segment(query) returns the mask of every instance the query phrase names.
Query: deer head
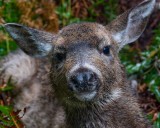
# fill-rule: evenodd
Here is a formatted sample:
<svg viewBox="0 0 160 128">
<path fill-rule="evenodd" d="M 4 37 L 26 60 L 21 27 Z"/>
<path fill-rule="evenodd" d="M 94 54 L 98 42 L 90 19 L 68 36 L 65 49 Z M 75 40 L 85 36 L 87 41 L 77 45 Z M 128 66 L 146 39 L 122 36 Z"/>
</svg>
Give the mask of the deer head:
<svg viewBox="0 0 160 128">
<path fill-rule="evenodd" d="M 51 64 L 51 68 L 50 79 L 54 88 L 56 94 L 58 98 L 65 102 L 73 105 L 73 104 L 81 102 L 85 103 L 92 102 L 109 102 L 117 98 L 122 94 L 125 89 L 125 81 L 124 72 L 118 58 L 118 53 L 123 46 L 132 42 L 133 42 L 139 38 L 143 32 L 146 26 L 148 20 L 154 8 L 155 4 L 155 0 L 146 0 L 119 16 L 112 22 L 106 26 L 101 25 L 96 23 L 86 23 L 72 24 L 63 28 L 58 34 L 53 34 L 38 30 L 27 27 L 19 24 L 9 23 L 4 25 L 4 26 L 11 36 L 17 43 L 22 50 L 27 54 L 33 57 L 38 58 L 48 57 Z"/>
</svg>

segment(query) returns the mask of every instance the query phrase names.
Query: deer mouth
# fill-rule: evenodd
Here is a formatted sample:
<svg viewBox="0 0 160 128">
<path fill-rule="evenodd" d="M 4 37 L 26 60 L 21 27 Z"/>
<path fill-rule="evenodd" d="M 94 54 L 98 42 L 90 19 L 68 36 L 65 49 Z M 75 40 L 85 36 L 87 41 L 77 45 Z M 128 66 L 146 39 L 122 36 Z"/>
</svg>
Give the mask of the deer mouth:
<svg viewBox="0 0 160 128">
<path fill-rule="evenodd" d="M 92 91 L 94 92 L 89 92 L 77 93 L 73 95 L 79 100 L 82 101 L 89 101 L 93 100 L 97 93 L 97 91 Z"/>
</svg>

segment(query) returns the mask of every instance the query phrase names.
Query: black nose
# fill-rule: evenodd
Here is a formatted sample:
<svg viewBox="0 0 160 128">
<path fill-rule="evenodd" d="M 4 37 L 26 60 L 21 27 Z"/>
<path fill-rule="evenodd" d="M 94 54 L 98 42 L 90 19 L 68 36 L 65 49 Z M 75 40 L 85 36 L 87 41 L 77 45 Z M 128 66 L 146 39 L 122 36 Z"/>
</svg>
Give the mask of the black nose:
<svg viewBox="0 0 160 128">
<path fill-rule="evenodd" d="M 99 84 L 99 80 L 97 74 L 89 70 L 85 69 L 80 69 L 75 72 L 73 74 L 70 78 L 70 86 L 71 90 L 81 93 L 82 92 L 91 92 L 97 89 L 97 88 Z"/>
</svg>

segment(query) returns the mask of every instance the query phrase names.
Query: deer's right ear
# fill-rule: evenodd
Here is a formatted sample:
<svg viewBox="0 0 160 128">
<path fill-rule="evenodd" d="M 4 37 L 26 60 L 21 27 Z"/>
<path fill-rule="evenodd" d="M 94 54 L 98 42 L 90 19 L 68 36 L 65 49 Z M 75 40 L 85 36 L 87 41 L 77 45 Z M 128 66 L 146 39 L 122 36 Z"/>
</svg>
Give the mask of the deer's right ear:
<svg viewBox="0 0 160 128">
<path fill-rule="evenodd" d="M 129 10 L 118 17 L 112 22 L 108 25 L 106 27 L 111 33 L 113 38 L 117 43 L 119 47 L 119 50 L 125 45 L 129 43 L 133 42 L 139 38 L 143 32 L 145 28 L 149 18 L 151 14 L 154 9 L 156 1 L 157 0 L 144 0 L 143 2 L 138 5 L 134 8 Z"/>
<path fill-rule="evenodd" d="M 7 24 L 4 25 L 4 26 L 7 31 L 16 42 L 23 51 L 27 54 L 31 56 L 40 58 L 41 57 L 47 56 L 50 52 L 52 50 L 53 46 L 52 42 L 54 38 L 54 36 L 53 34 L 38 30 L 27 27 L 19 24 L 9 23 Z"/>
</svg>

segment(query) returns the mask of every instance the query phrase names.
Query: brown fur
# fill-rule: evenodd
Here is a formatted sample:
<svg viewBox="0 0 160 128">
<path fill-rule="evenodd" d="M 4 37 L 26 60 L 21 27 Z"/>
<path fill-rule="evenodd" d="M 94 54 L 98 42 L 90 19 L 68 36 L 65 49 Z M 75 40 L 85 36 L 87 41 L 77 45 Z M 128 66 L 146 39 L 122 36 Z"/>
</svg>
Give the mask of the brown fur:
<svg viewBox="0 0 160 128">
<path fill-rule="evenodd" d="M 130 94 L 130 88 L 127 83 L 125 77 L 123 69 L 119 62 L 117 54 L 116 46 L 113 41 L 109 38 L 107 30 L 99 24 L 92 23 L 82 23 L 78 24 L 71 25 L 64 29 L 57 40 L 62 38 L 64 42 L 55 42 L 57 49 L 53 53 L 60 52 L 58 48 L 62 46 L 69 47 L 70 51 L 68 53 L 65 63 L 63 63 L 63 68 L 57 69 L 56 65 L 57 65 L 56 61 L 53 62 L 53 66 L 50 73 L 49 71 L 50 65 L 49 60 L 45 59 L 33 59 L 26 55 L 21 51 L 15 53 L 11 53 L 8 57 L 5 58 L 6 62 L 3 62 L 3 67 L 5 67 L 6 63 L 13 61 L 8 67 L 12 67 L 13 71 L 9 68 L 4 69 L 5 76 L 13 75 L 19 73 L 16 71 L 23 71 L 23 75 L 21 77 L 17 78 L 12 77 L 13 82 L 17 80 L 24 81 L 16 84 L 21 85 L 18 89 L 19 93 L 15 101 L 16 103 L 14 108 L 19 109 L 27 108 L 27 111 L 22 119 L 25 125 L 29 128 L 35 127 L 39 128 L 52 127 L 54 128 L 63 126 L 67 127 L 80 128 L 85 127 L 89 128 L 96 127 L 94 128 L 100 127 L 127 128 L 131 127 L 135 128 L 137 127 L 146 128 L 146 125 L 142 115 L 135 98 Z M 98 93 L 93 103 L 88 103 L 82 102 L 77 100 L 73 95 L 67 88 L 65 74 L 68 73 L 71 68 L 75 64 L 80 62 L 77 60 L 77 56 L 82 56 L 83 60 L 87 59 L 91 63 L 102 73 L 102 85 L 99 89 Z M 112 46 L 111 52 L 112 56 L 111 61 L 107 60 L 104 55 L 98 54 L 99 47 L 97 47 L 100 41 L 104 41 L 103 40 L 107 42 L 102 42 L 104 46 L 111 42 Z M 121 88 L 122 92 L 121 96 L 116 99 L 117 100 L 110 101 L 110 92 L 117 88 Z M 26 63 L 25 58 L 32 62 L 31 67 Z M 84 45 L 80 45 L 81 42 L 87 42 L 90 47 Z M 81 34 L 83 38 L 77 42 L 76 41 L 80 36 Z M 95 30 L 99 31 L 102 33 L 100 37 Z M 23 62 L 25 63 L 18 66 L 14 63 L 19 63 Z M 49 73 L 50 74 L 51 80 L 50 84 L 48 77 Z M 88 29 L 88 32 L 84 31 L 82 35 L 82 32 L 84 29 Z M 53 92 L 51 88 L 51 82 L 53 86 L 54 90 Z M 65 118 L 64 118 L 66 114 L 66 123 L 64 126 Z M 30 67 L 27 71 L 24 67 Z M 86 53 L 84 55 L 79 53 L 84 52 Z M 75 32 L 70 35 L 71 31 Z M 15 58 L 20 56 L 21 54 L 21 58 Z M 30 74 L 25 72 L 30 71 Z M 52 56 L 49 58 L 53 60 Z M 57 98 L 55 100 L 54 94 Z M 26 76 L 27 74 L 31 77 Z M 96 47 L 98 50 L 95 50 Z M 84 28 L 81 30 L 79 29 Z"/>
<path fill-rule="evenodd" d="M 135 40 L 140 36 L 144 29 L 154 6 L 155 0 L 146 0 L 134 8 L 118 17 L 118 18 L 106 27 L 96 23 L 85 23 L 73 24 L 63 28 L 57 35 L 54 35 L 26 27 L 16 24 L 6 24 L 5 28 L 15 40 L 20 47 L 25 53 L 20 50 L 10 54 L 2 60 L 0 65 L 2 74 L 1 78 L 5 78 L 6 82 L 11 75 L 12 81 L 16 87 L 15 92 L 17 96 L 15 99 L 15 109 L 19 109 L 28 108 L 22 120 L 27 128 L 150 128 L 140 109 L 136 99 L 133 95 L 131 86 L 127 83 L 125 72 L 123 67 L 120 63 L 118 55 L 119 50 L 126 44 Z M 98 83 L 95 96 L 91 93 L 83 98 L 84 94 L 81 98 L 78 98 L 75 92 L 68 89 L 71 83 L 70 78 L 75 72 L 75 70 L 86 69 L 86 68 L 96 74 L 98 78 Z M 104 54 L 103 50 L 105 46 L 110 46 L 110 53 L 106 55 Z M 30 56 L 36 57 L 32 59 Z"/>
</svg>

